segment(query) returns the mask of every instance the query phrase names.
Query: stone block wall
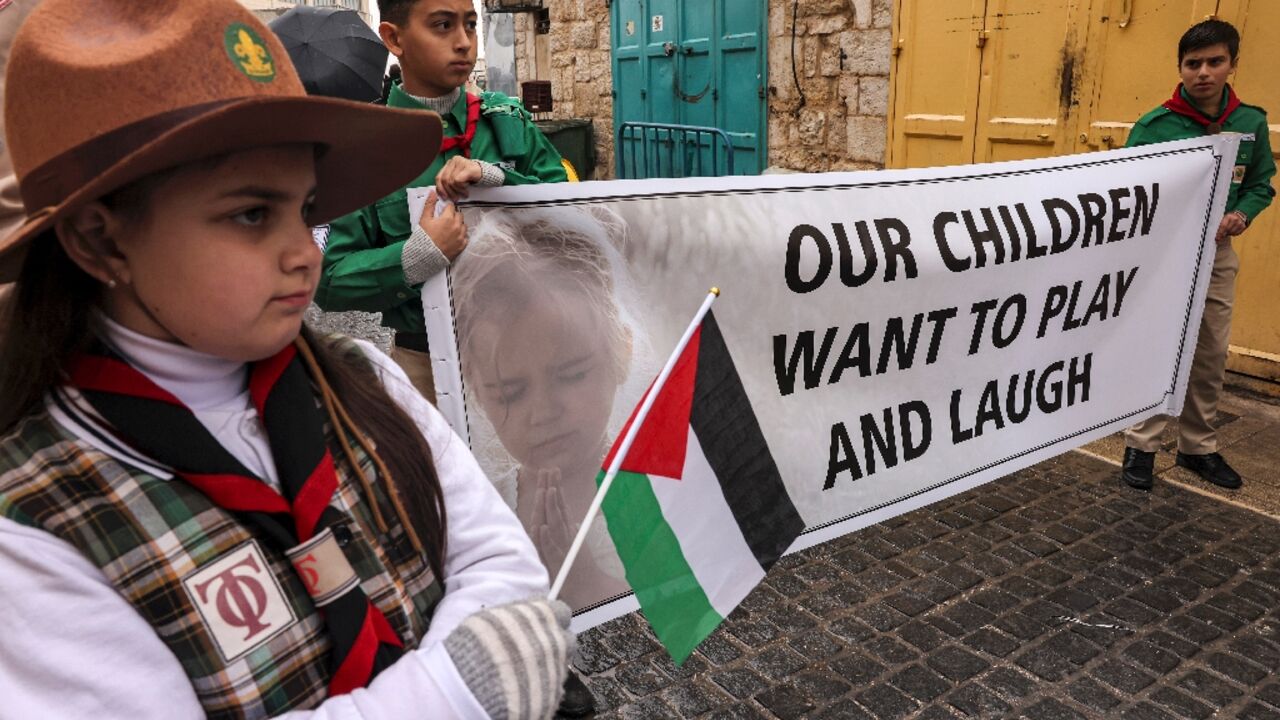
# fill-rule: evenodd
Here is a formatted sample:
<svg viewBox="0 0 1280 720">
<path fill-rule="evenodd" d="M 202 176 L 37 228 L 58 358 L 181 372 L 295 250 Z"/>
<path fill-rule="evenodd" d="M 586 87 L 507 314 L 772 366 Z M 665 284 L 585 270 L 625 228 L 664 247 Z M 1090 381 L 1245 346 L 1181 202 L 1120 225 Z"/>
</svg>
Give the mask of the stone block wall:
<svg viewBox="0 0 1280 720">
<path fill-rule="evenodd" d="M 604 0 L 546 0 L 551 20 L 551 32 L 540 41 L 534 31 L 534 14 L 519 12 L 516 16 L 516 57 L 518 82 L 534 79 L 552 80 L 553 112 L 537 116 L 557 119 L 582 118 L 592 119 L 596 150 L 596 171 L 592 179 L 603 179 L 613 176 L 613 108 L 610 48 L 610 16 Z"/>
<path fill-rule="evenodd" d="M 769 28 L 769 166 L 813 172 L 883 167 L 886 143 L 889 68 L 891 48 L 891 0 L 770 0 Z"/>
<path fill-rule="evenodd" d="M 883 167 L 886 143 L 892 0 L 768 0 L 769 84 L 768 113 L 769 166 L 811 172 Z M 551 79 L 555 118 L 591 118 L 594 122 L 597 157 L 596 179 L 613 177 L 613 133 L 609 10 L 604 0 L 545 0 L 552 21 L 549 36 L 535 36 L 532 13 L 516 15 L 516 51 L 518 80 Z"/>
</svg>

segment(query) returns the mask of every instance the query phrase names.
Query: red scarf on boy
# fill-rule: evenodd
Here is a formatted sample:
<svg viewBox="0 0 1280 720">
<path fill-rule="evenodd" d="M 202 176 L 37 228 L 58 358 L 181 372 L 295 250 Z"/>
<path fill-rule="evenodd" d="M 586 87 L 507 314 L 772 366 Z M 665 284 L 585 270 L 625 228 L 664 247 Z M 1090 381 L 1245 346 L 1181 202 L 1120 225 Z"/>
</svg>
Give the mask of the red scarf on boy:
<svg viewBox="0 0 1280 720">
<path fill-rule="evenodd" d="M 466 98 L 467 115 L 466 124 L 461 134 L 443 138 L 441 145 L 441 154 L 450 150 L 457 148 L 463 157 L 470 157 L 470 147 L 475 135 L 481 112 L 481 102 L 479 96 L 467 93 Z"/>
<path fill-rule="evenodd" d="M 1206 127 L 1207 134 L 1217 134 L 1221 132 L 1223 125 L 1231 114 L 1240 106 L 1241 102 L 1229 84 L 1226 89 L 1228 95 L 1226 107 L 1218 118 L 1210 118 L 1193 105 L 1183 96 L 1181 83 L 1174 90 L 1172 98 L 1164 102 L 1162 106 L 1175 113 L 1190 118 L 1201 125 Z"/>
</svg>

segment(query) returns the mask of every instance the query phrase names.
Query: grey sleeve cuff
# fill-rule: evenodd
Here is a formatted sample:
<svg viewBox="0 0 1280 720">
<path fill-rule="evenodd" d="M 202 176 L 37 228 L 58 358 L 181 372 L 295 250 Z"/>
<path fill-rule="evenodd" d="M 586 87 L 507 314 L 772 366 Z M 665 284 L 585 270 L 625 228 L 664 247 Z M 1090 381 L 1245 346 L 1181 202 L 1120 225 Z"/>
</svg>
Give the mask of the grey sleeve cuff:
<svg viewBox="0 0 1280 720">
<path fill-rule="evenodd" d="M 475 160 L 481 167 L 482 175 L 481 179 L 475 184 L 479 187 L 498 187 L 505 184 L 506 176 L 504 171 L 499 165 L 481 160 Z"/>
<path fill-rule="evenodd" d="M 411 236 L 404 244 L 401 257 L 405 280 L 408 285 L 420 285 L 433 276 L 449 267 L 450 262 L 423 229 L 415 224 Z"/>
<path fill-rule="evenodd" d="M 550 717 L 559 704 L 568 670 L 568 662 L 575 650 L 576 638 L 567 631 L 570 614 L 568 607 L 560 602 L 537 599 L 488 608 L 468 617 L 445 639 L 443 644 L 459 675 L 478 703 L 494 720 L 533 720 Z"/>
</svg>

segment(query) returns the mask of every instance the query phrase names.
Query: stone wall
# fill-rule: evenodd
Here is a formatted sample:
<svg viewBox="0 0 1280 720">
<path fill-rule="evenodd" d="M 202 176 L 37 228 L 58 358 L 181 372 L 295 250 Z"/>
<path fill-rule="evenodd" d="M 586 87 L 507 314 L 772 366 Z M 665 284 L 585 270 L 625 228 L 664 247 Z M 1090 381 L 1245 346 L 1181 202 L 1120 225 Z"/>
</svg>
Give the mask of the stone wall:
<svg viewBox="0 0 1280 720">
<path fill-rule="evenodd" d="M 581 118 L 592 119 L 596 150 L 596 171 L 592 179 L 604 179 L 613 175 L 613 131 L 609 9 L 603 0 L 546 0 L 551 19 L 551 33 L 539 37 L 534 31 L 534 14 L 520 13 L 516 15 L 517 82 L 535 79 L 552 80 L 553 112 L 544 116 L 556 119 Z"/>
<path fill-rule="evenodd" d="M 769 165 L 810 172 L 884 167 L 891 35 L 891 0 L 771 0 L 769 20 Z"/>
<path fill-rule="evenodd" d="M 891 37 L 891 0 L 769 0 L 769 74 L 768 127 L 770 166 L 812 172 L 883 167 L 887 130 L 886 125 Z M 550 35 L 535 35 L 533 14 L 521 13 L 516 16 L 516 51 L 518 80 L 551 79 L 555 118 L 589 118 L 594 121 L 597 156 L 597 179 L 613 176 L 613 132 L 609 10 L 603 0 L 546 0 L 551 20 Z"/>
</svg>

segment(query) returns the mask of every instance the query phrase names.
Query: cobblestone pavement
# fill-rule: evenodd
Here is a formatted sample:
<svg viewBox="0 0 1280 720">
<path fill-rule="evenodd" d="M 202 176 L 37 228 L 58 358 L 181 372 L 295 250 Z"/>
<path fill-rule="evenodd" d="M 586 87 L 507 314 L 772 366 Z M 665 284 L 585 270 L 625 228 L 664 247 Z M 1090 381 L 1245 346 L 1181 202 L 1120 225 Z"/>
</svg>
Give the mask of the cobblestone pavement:
<svg viewBox="0 0 1280 720">
<path fill-rule="evenodd" d="M 581 667 L 602 706 L 601 718 L 1096 718 L 1280 718 L 1280 522 L 1166 483 L 1145 494 L 1119 484 L 1115 466 L 1079 453 L 1069 453 L 969 492 L 783 559 L 766 580 L 681 669 L 674 667 L 641 618 L 633 614 L 580 635 Z"/>
<path fill-rule="evenodd" d="M 1237 490 L 1225 490 L 1200 479 L 1196 474 L 1174 465 L 1177 442 L 1176 423 L 1170 423 L 1163 434 L 1161 446 L 1156 455 L 1156 470 L 1158 481 L 1176 483 L 1194 491 L 1258 510 L 1280 519 L 1280 429 L 1280 403 L 1275 395 L 1279 386 L 1238 375 L 1228 375 L 1228 383 L 1218 409 L 1217 422 L 1219 449 L 1246 479 L 1244 486 Z M 1123 453 L 1123 438 L 1117 434 L 1086 445 L 1084 450 L 1118 465 Z"/>
<path fill-rule="evenodd" d="M 1227 494 L 1172 466 L 1173 430 L 1158 457 L 1159 480 L 1151 494 L 1130 490 L 1116 479 L 1122 442 L 1111 437 L 953 498 L 783 559 L 764 582 L 682 668 L 675 668 L 640 616 L 631 614 L 580 635 L 581 667 L 607 718 L 1006 718 L 1059 719 L 1280 718 L 1280 520 L 1280 403 L 1236 389 L 1225 398 L 1220 414 L 1223 449 L 1247 478 L 1244 490 Z M 371 315 L 310 313 L 309 319 L 320 328 L 364 337 L 387 350 L 390 336 Z"/>
</svg>

